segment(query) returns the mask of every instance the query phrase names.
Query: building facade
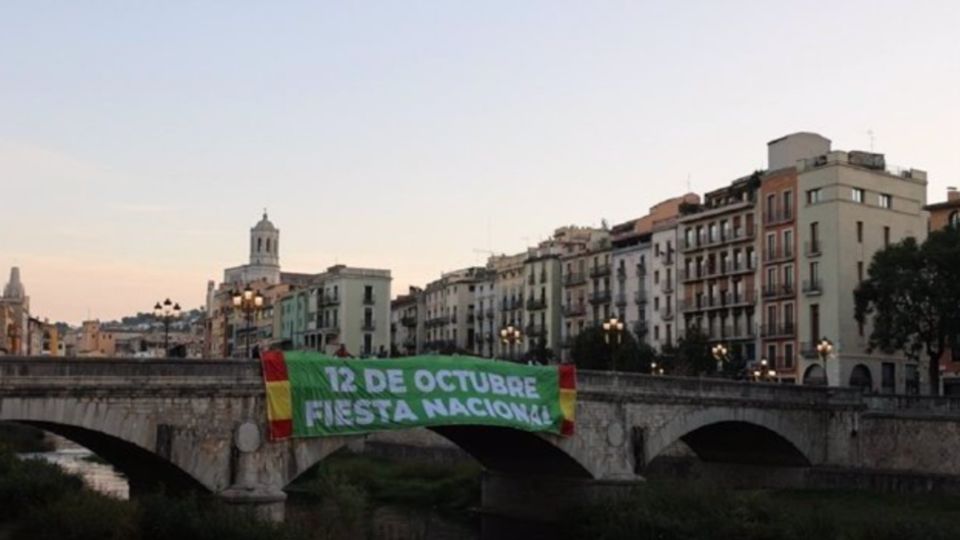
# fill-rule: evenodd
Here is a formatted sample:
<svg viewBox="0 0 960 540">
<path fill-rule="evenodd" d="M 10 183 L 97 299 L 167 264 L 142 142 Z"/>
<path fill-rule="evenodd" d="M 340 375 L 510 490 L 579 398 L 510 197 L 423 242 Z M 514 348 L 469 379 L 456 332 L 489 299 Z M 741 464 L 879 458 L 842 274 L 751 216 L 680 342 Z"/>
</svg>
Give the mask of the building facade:
<svg viewBox="0 0 960 540">
<path fill-rule="evenodd" d="M 398 296 L 391 303 L 391 356 L 405 356 L 419 354 L 423 344 L 423 319 L 419 316 L 422 312 L 423 290 L 418 287 L 410 287 L 407 294 Z"/>
</svg>

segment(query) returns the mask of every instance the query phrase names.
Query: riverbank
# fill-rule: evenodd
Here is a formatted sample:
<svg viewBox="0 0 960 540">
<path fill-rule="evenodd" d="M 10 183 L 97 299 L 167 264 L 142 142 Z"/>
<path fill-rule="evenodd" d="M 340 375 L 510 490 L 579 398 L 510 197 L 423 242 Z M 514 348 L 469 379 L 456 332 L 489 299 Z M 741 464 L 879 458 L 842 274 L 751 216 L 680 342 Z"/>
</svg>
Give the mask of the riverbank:
<svg viewBox="0 0 960 540">
<path fill-rule="evenodd" d="M 960 498 L 930 495 L 900 496 L 869 492 L 817 491 L 731 491 L 693 484 L 654 483 L 637 489 L 628 497 L 586 505 L 570 512 L 560 528 L 562 538 L 570 540 L 584 538 L 599 540 L 700 540 L 949 540 L 960 539 L 960 527 L 956 520 L 960 507 Z"/>
</svg>

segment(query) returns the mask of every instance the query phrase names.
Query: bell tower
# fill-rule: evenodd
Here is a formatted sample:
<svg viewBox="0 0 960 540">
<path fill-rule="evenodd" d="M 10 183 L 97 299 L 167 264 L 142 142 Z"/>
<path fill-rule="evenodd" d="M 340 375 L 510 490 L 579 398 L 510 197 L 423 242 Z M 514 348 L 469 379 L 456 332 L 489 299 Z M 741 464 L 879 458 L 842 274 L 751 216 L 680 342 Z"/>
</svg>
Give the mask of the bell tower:
<svg viewBox="0 0 960 540">
<path fill-rule="evenodd" d="M 269 221 L 266 209 L 264 209 L 263 218 L 251 229 L 250 238 L 250 253 L 249 264 L 257 266 L 274 266 L 279 267 L 279 230 Z"/>
</svg>

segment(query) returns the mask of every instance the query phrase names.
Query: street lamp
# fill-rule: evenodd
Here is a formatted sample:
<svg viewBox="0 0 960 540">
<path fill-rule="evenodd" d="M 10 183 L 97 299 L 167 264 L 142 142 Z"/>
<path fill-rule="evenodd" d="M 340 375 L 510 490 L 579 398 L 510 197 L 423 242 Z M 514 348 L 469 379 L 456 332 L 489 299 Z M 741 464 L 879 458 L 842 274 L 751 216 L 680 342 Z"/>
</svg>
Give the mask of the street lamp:
<svg viewBox="0 0 960 540">
<path fill-rule="evenodd" d="M 761 358 L 759 368 L 753 370 L 753 376 L 755 381 L 775 381 L 777 376 L 776 370 L 771 368 L 767 359 L 765 358 Z"/>
<path fill-rule="evenodd" d="M 609 346 L 613 340 L 614 344 L 611 348 L 611 370 L 616 372 L 615 357 L 615 352 L 616 346 L 619 346 L 622 340 L 622 335 L 624 328 L 624 323 L 615 317 L 611 317 L 608 321 L 603 322 L 602 326 L 606 342 Z M 611 341 L 611 337 L 616 338 Z"/>
<path fill-rule="evenodd" d="M 181 309 L 178 303 L 174 303 L 167 297 L 162 303 L 158 301 L 154 307 L 154 316 L 162 322 L 164 327 L 164 356 L 168 356 L 169 344 L 169 328 L 173 320 L 179 317 Z"/>
<path fill-rule="evenodd" d="M 512 325 L 509 325 L 499 331 L 502 343 L 508 346 L 509 351 L 508 354 L 510 359 L 514 359 L 514 344 L 520 342 L 522 339 L 522 334 L 519 328 L 517 328 Z"/>
<path fill-rule="evenodd" d="M 664 369 L 658 365 L 657 361 L 652 361 L 650 364 L 650 373 L 653 375 L 663 375 L 664 373 Z"/>
<path fill-rule="evenodd" d="M 824 382 L 826 385 L 827 381 L 826 362 L 832 353 L 834 348 L 831 341 L 824 336 L 817 345 L 816 350 L 820 359 L 823 364 L 824 378 Z"/>
<path fill-rule="evenodd" d="M 718 375 L 721 375 L 723 371 L 723 365 L 728 359 L 728 349 L 722 344 L 716 344 L 711 350 L 713 356 L 717 362 L 717 371 Z"/>
<path fill-rule="evenodd" d="M 246 350 L 245 357 L 250 359 L 250 334 L 253 314 L 263 307 L 264 300 L 263 296 L 258 291 L 254 292 L 248 284 L 243 291 L 234 291 L 232 299 L 234 308 L 238 309 L 244 314 L 245 320 L 245 346 Z"/>
<path fill-rule="evenodd" d="M 181 308 L 178 303 L 174 303 L 167 297 L 162 303 L 158 301 L 154 307 L 154 317 L 162 321 L 164 328 L 164 358 L 169 355 L 168 341 L 169 333 L 169 328 L 172 321 L 179 317 L 181 312 Z"/>
</svg>

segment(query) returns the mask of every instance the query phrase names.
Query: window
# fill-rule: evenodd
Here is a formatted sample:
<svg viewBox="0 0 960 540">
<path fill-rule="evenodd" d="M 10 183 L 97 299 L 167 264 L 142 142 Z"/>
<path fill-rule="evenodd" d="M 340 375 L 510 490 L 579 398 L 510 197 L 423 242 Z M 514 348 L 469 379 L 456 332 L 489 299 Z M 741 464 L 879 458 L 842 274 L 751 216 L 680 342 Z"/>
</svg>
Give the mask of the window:
<svg viewBox="0 0 960 540">
<path fill-rule="evenodd" d="M 770 368 L 774 368 L 778 365 L 777 358 L 777 345 L 773 344 L 768 345 L 767 356 L 768 364 Z"/>
<path fill-rule="evenodd" d="M 793 265 L 785 265 L 783 268 L 783 278 L 782 282 L 784 286 L 788 291 L 793 289 L 792 288 L 794 280 L 793 271 Z"/>
<path fill-rule="evenodd" d="M 266 241 L 266 252 L 269 253 L 270 253 L 271 247 L 271 240 L 268 238 Z"/>
<path fill-rule="evenodd" d="M 857 267 L 858 283 L 861 283 L 863 280 L 864 265 L 863 261 L 858 261 L 857 263 Z"/>
<path fill-rule="evenodd" d="M 794 363 L 794 347 L 793 343 L 784 343 L 784 367 L 788 369 L 793 367 Z"/>
<path fill-rule="evenodd" d="M 888 194 L 879 194 L 879 205 L 881 208 L 890 209 L 892 205 L 892 196 Z"/>
<path fill-rule="evenodd" d="M 819 313 L 819 304 L 812 304 L 810 307 L 810 341 L 811 345 L 815 345 L 820 340 Z"/>
<path fill-rule="evenodd" d="M 851 195 L 853 202 L 859 203 L 863 203 L 864 195 L 864 190 L 859 188 L 852 188 Z"/>
<path fill-rule="evenodd" d="M 817 189 L 812 189 L 807 191 L 807 204 L 816 204 L 821 202 L 821 191 L 818 187 Z"/>
<path fill-rule="evenodd" d="M 890 227 L 888 226 L 884 226 L 883 231 L 883 237 L 884 247 L 888 247 L 890 243 Z"/>
<path fill-rule="evenodd" d="M 954 211 L 949 215 L 948 222 L 949 226 L 954 227 L 960 227 L 960 212 Z"/>
<path fill-rule="evenodd" d="M 783 194 L 783 209 L 784 215 L 786 219 L 790 219 L 792 216 L 793 205 L 792 196 L 792 191 L 785 191 Z"/>
<path fill-rule="evenodd" d="M 783 233 L 783 241 L 782 245 L 785 258 L 786 257 L 792 257 L 793 253 L 793 230 L 785 230 Z"/>
<path fill-rule="evenodd" d="M 775 220 L 775 194 L 769 194 L 766 199 L 766 209 L 767 221 L 771 222 Z"/>
</svg>

